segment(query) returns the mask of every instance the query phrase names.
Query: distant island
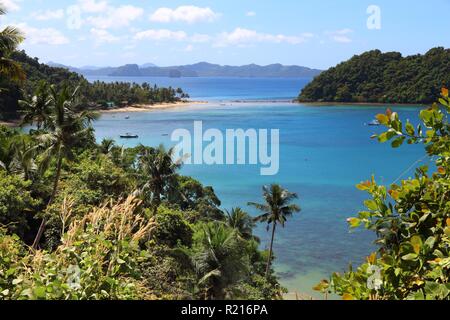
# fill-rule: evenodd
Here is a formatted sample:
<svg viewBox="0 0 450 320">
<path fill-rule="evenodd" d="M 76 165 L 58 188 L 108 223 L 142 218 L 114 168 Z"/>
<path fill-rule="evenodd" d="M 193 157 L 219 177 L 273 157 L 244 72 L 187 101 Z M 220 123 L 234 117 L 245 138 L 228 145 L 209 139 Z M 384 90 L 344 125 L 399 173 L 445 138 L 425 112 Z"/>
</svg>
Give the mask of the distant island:
<svg viewBox="0 0 450 320">
<path fill-rule="evenodd" d="M 370 51 L 354 57 L 322 73 L 303 89 L 298 98 L 298 102 L 341 102 L 364 103 L 389 103 L 422 104 L 434 102 L 440 97 L 440 88 L 450 86 L 450 50 L 439 47 L 430 50 L 424 55 L 415 55 L 403 57 L 401 53 L 395 52 L 383 53 L 379 50 Z"/>
<path fill-rule="evenodd" d="M 311 78 L 320 74 L 322 70 L 308 68 L 301 66 L 285 66 L 281 64 L 274 64 L 263 66 L 253 64 L 241 66 L 225 66 L 204 62 L 188 65 L 161 67 L 151 64 L 137 65 L 139 64 L 129 64 L 118 67 L 84 67 L 78 68 L 64 65 L 49 61 L 48 65 L 55 67 L 64 68 L 84 76 L 104 76 L 127 77 L 170 77 L 174 78 L 183 77 L 260 77 L 299 78 L 304 77 Z"/>
</svg>

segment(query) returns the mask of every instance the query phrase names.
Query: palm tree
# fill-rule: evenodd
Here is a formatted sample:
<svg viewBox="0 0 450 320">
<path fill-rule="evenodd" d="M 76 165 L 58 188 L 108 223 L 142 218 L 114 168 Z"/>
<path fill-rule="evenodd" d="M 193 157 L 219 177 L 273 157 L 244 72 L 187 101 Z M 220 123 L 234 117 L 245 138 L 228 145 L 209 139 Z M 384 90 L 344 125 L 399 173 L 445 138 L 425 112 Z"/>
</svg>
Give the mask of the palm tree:
<svg viewBox="0 0 450 320">
<path fill-rule="evenodd" d="M 267 230 L 269 230 L 272 224 L 272 233 L 269 254 L 266 271 L 266 278 L 268 278 L 273 254 L 273 245 L 277 224 L 280 224 L 284 228 L 287 218 L 291 217 L 293 214 L 301 211 L 300 207 L 290 203 L 299 196 L 296 193 L 292 193 L 276 184 L 274 184 L 269 187 L 265 186 L 263 188 L 263 195 L 265 202 L 264 204 L 260 204 L 251 202 L 247 204 L 263 212 L 263 214 L 257 217 L 254 221 L 267 223 Z"/>
<path fill-rule="evenodd" d="M 106 138 L 102 140 L 100 144 L 99 149 L 101 153 L 106 155 L 110 154 L 112 150 L 115 146 L 115 141 L 112 139 L 106 139 Z"/>
<path fill-rule="evenodd" d="M 201 240 L 202 247 L 192 255 L 192 261 L 196 272 L 199 278 L 198 285 L 206 288 L 205 295 L 205 299 L 210 300 L 223 300 L 232 292 L 235 285 L 244 277 L 247 272 L 248 261 L 246 260 L 246 256 L 242 254 L 242 244 L 235 230 L 229 228 L 222 223 L 215 222 L 204 225 Z"/>
<path fill-rule="evenodd" d="M 11 145 L 11 149 L 12 159 L 9 165 L 9 172 L 19 175 L 25 180 L 33 179 L 38 169 L 35 159 L 35 147 L 33 139 L 28 135 L 19 135 L 12 140 Z"/>
<path fill-rule="evenodd" d="M 20 65 L 20 64 L 10 58 L 12 53 L 16 50 L 19 45 L 24 39 L 23 35 L 16 27 L 6 26 L 0 33 L 0 74 L 9 78 L 13 80 L 18 80 L 23 81 L 25 78 L 25 74 Z M 6 9 L 0 3 L 0 16 L 6 14 Z"/>
<path fill-rule="evenodd" d="M 31 124 L 31 125 L 36 124 L 39 131 L 49 117 L 50 107 L 52 100 L 50 96 L 49 84 L 42 80 L 39 84 L 34 96 L 28 101 L 24 100 L 18 101 L 22 109 L 23 116 L 22 125 Z"/>
<path fill-rule="evenodd" d="M 72 150 L 73 146 L 81 139 L 91 132 L 91 122 L 97 118 L 97 114 L 92 112 L 86 111 L 78 113 L 75 110 L 77 100 L 78 88 L 71 92 L 67 85 L 63 85 L 60 91 L 54 86 L 50 86 L 50 112 L 48 117 L 44 123 L 44 127 L 48 132 L 42 134 L 37 138 L 40 143 L 39 146 L 44 149 L 41 156 L 42 158 L 41 166 L 45 168 L 48 166 L 50 160 L 56 158 L 56 172 L 54 178 L 52 192 L 48 202 L 47 208 L 53 203 L 56 195 L 61 175 L 62 165 L 64 159 L 70 159 L 73 157 Z M 38 246 L 46 225 L 46 218 L 43 219 L 33 244 L 35 250 Z"/>
<path fill-rule="evenodd" d="M 162 144 L 157 149 L 140 146 L 139 163 L 139 168 L 142 174 L 147 181 L 141 189 L 142 192 L 149 190 L 152 196 L 151 202 L 154 209 L 154 213 L 155 215 L 162 201 L 162 197 L 169 189 L 173 188 L 176 183 L 176 176 L 177 172 L 181 167 L 181 162 L 173 162 L 174 154 L 174 148 L 167 150 Z"/>
<path fill-rule="evenodd" d="M 255 227 L 255 223 L 251 216 L 240 208 L 234 208 L 230 211 L 232 212 L 226 211 L 227 218 L 226 216 L 226 222 L 229 227 L 237 231 L 242 238 L 246 240 L 254 239 L 253 232 L 253 228 Z"/>
</svg>

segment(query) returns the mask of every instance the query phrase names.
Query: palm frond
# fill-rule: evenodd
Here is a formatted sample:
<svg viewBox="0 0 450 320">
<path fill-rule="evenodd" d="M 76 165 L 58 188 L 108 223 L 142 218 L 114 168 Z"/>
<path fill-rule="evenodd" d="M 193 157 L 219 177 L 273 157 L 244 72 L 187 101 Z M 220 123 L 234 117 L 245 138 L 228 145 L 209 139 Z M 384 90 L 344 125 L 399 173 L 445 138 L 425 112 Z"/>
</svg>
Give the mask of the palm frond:
<svg viewBox="0 0 450 320">
<path fill-rule="evenodd" d="M 23 81 L 26 79 L 26 75 L 22 68 L 20 64 L 10 59 L 4 57 L 0 57 L 0 74 L 2 74 L 11 79 L 17 81 Z"/>
<path fill-rule="evenodd" d="M 17 28 L 12 26 L 8 26 L 0 32 L 0 51 L 7 55 L 15 51 L 20 44 L 25 38 L 24 34 Z"/>
</svg>

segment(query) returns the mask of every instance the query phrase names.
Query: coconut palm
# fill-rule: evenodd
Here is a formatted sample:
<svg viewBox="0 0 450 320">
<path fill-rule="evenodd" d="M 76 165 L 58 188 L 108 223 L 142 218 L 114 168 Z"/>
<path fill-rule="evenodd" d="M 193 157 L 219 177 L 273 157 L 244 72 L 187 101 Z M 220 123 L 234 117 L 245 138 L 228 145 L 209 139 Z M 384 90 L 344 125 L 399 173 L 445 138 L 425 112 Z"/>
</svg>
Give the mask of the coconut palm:
<svg viewBox="0 0 450 320">
<path fill-rule="evenodd" d="M 16 50 L 19 45 L 24 39 L 24 37 L 20 30 L 14 27 L 6 26 L 0 33 L 0 74 L 14 80 L 25 80 L 25 74 L 21 67 L 19 63 L 11 59 L 11 54 Z M 0 3 L 0 16 L 6 14 L 6 9 Z"/>
<path fill-rule="evenodd" d="M 201 287 L 206 288 L 205 293 L 205 299 L 210 300 L 223 300 L 231 296 L 236 284 L 244 277 L 247 272 L 248 262 L 247 257 L 242 254 L 242 244 L 237 235 L 236 230 L 232 229 L 221 223 L 216 222 L 204 225 L 201 237 L 201 248 L 193 254 L 192 260 L 194 267 L 199 279 L 197 284 Z"/>
<path fill-rule="evenodd" d="M 155 215 L 162 201 L 163 195 L 173 188 L 176 183 L 176 176 L 177 172 L 181 167 L 181 162 L 173 162 L 174 154 L 174 148 L 167 150 L 162 144 L 157 149 L 140 146 L 139 159 L 139 168 L 145 180 L 147 180 L 141 190 L 142 192 L 149 191 L 152 197 L 151 201 Z"/>
<path fill-rule="evenodd" d="M 52 192 L 48 202 L 48 207 L 52 204 L 56 195 L 61 175 L 63 159 L 71 159 L 73 156 L 72 150 L 75 144 L 91 132 L 91 122 L 97 118 L 97 114 L 89 111 L 77 112 L 75 109 L 77 101 L 78 87 L 72 92 L 67 85 L 63 85 L 60 91 L 54 86 L 50 86 L 50 104 L 49 115 L 45 122 L 45 129 L 48 131 L 38 136 L 39 145 L 43 150 L 41 157 L 41 166 L 45 168 L 47 167 L 51 159 L 56 159 L 56 170 L 54 178 Z M 37 249 L 46 225 L 46 219 L 44 218 L 41 224 L 32 247 Z"/>
<path fill-rule="evenodd" d="M 106 138 L 102 140 L 99 146 L 99 149 L 101 153 L 106 155 L 110 154 L 112 150 L 116 145 L 115 146 L 115 141 L 112 139 L 106 139 Z"/>
<path fill-rule="evenodd" d="M 253 228 L 255 227 L 255 223 L 251 216 L 240 208 L 234 208 L 230 211 L 226 211 L 226 222 L 229 227 L 237 231 L 238 233 L 243 239 L 248 240 L 254 238 L 253 233 Z"/>
<path fill-rule="evenodd" d="M 269 230 L 272 224 L 272 232 L 269 253 L 266 271 L 266 278 L 268 278 L 273 254 L 273 246 L 277 224 L 281 224 L 283 228 L 287 220 L 290 217 L 295 213 L 300 212 L 300 207 L 290 203 L 299 196 L 295 193 L 292 193 L 276 184 L 269 186 L 263 186 L 263 195 L 265 202 L 264 204 L 260 204 L 251 202 L 248 204 L 263 212 L 263 214 L 257 217 L 254 221 L 267 223 L 267 230 Z"/>
<path fill-rule="evenodd" d="M 21 111 L 23 115 L 22 125 L 31 124 L 31 125 L 36 124 L 38 131 L 44 125 L 46 120 L 49 118 L 50 106 L 52 102 L 50 95 L 49 84 L 42 80 L 39 84 L 34 96 L 28 100 L 23 100 L 19 101 L 22 110 Z"/>
<path fill-rule="evenodd" d="M 19 135 L 12 140 L 11 145 L 11 149 L 12 159 L 9 165 L 9 171 L 14 174 L 20 175 L 25 180 L 33 179 L 38 169 L 35 159 L 35 155 L 36 151 L 34 142 L 29 135 Z"/>
</svg>

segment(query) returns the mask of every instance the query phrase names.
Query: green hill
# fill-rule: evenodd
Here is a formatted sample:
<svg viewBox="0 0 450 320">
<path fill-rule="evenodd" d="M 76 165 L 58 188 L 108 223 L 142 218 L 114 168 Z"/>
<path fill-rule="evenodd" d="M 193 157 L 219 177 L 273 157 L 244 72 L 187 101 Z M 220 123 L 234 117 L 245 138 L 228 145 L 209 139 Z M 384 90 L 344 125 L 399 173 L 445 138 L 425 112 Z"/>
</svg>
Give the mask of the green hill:
<svg viewBox="0 0 450 320">
<path fill-rule="evenodd" d="M 298 99 L 301 102 L 323 102 L 386 103 L 430 103 L 439 99 L 441 87 L 450 87 L 450 50 L 439 47 L 430 50 L 424 55 L 416 55 L 404 57 L 398 52 L 383 53 L 378 50 L 370 51 L 354 57 L 322 73 L 303 89 Z"/>
</svg>

